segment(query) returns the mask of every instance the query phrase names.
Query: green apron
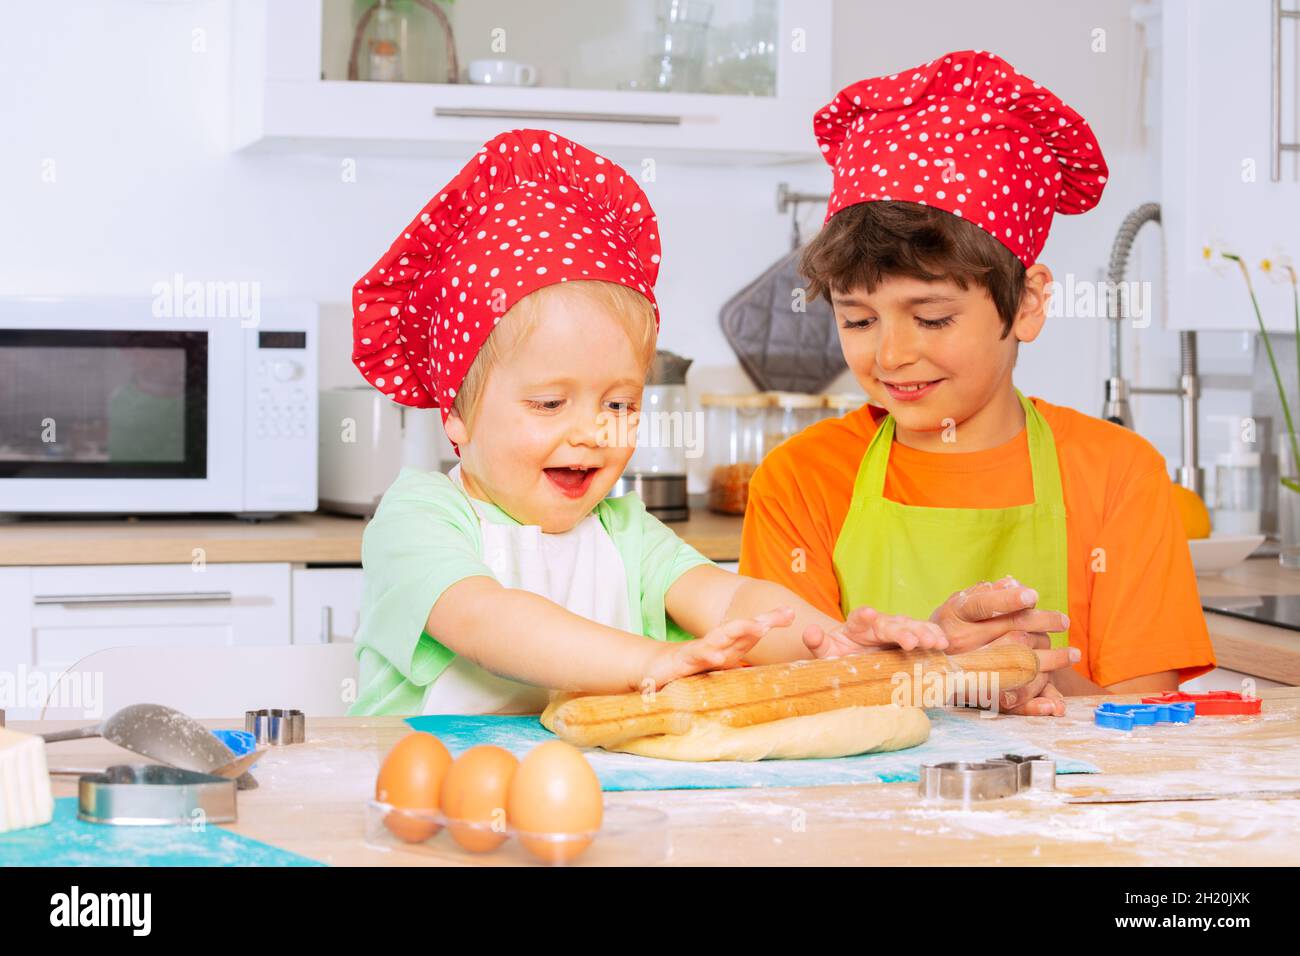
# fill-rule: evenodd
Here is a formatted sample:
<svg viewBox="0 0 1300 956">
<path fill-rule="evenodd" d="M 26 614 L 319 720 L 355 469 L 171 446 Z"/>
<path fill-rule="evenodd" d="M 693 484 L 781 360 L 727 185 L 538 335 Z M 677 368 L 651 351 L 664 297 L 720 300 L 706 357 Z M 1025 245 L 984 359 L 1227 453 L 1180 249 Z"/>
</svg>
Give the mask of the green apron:
<svg viewBox="0 0 1300 956">
<path fill-rule="evenodd" d="M 883 491 L 895 427 L 893 416 L 883 418 L 861 462 L 848 513 L 833 552 L 833 565 L 839 584 L 843 613 L 866 604 L 888 614 L 899 614 L 925 620 L 951 595 L 974 584 L 1010 575 L 1039 593 L 1038 608 L 1068 613 L 1068 567 L 1066 517 L 1055 443 L 1048 423 L 1029 400 L 1016 390 L 1025 414 L 1035 502 L 1002 509 L 979 509 L 906 506 L 884 498 Z M 1067 647 L 1068 633 L 1051 634 L 1052 647 Z"/>
</svg>

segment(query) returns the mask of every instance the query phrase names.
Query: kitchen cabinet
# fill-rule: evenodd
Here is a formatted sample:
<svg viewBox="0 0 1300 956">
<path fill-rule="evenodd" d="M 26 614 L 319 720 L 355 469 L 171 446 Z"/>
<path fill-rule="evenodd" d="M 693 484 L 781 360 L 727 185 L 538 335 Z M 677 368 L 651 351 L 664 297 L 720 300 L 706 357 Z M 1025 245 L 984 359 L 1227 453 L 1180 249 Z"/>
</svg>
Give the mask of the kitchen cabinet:
<svg viewBox="0 0 1300 956">
<path fill-rule="evenodd" d="M 0 567 L 0 605 L 5 611 L 0 627 L 0 673 L 24 676 L 39 672 L 48 687 L 69 666 L 96 651 L 116 646 L 203 647 L 289 643 L 290 630 L 290 565 L 249 563 L 195 566 L 188 564 Z M 25 698 L 8 708 L 11 716 L 34 716 L 39 703 Z"/>
<path fill-rule="evenodd" d="M 713 22 L 731 16 L 734 28 L 770 10 L 764 41 L 776 48 L 770 95 L 620 89 L 618 76 L 644 84 L 647 37 L 653 38 L 655 5 L 633 0 L 580 0 L 562 5 L 491 2 L 442 6 L 457 29 L 456 45 L 464 67 L 491 32 L 494 43 L 483 56 L 529 58 L 532 35 L 570 44 L 574 55 L 569 63 L 537 62 L 541 85 L 518 87 L 449 83 L 348 80 L 346 66 L 356 5 L 346 0 L 238 0 L 234 7 L 230 143 L 236 149 L 322 153 L 351 157 L 365 154 L 462 157 L 504 129 L 540 126 L 560 132 L 641 171 L 659 160 L 717 163 L 765 163 L 820 160 L 809 117 L 831 98 L 831 0 L 715 0 Z M 538 42 L 538 60 L 548 45 Z"/>
<path fill-rule="evenodd" d="M 295 567 L 292 572 L 292 603 L 293 609 L 292 644 L 305 644 L 351 642 L 359 625 L 362 589 L 364 582 L 363 568 L 325 568 Z"/>
<path fill-rule="evenodd" d="M 1300 143 L 1300 18 L 1298 0 L 1189 0 L 1163 4 L 1159 31 L 1162 213 L 1166 240 L 1168 327 L 1229 330 L 1256 329 L 1256 320 L 1239 267 L 1218 257 L 1218 247 L 1241 255 L 1249 265 L 1267 327 L 1291 331 L 1295 327 L 1291 286 L 1267 280 L 1258 267 L 1262 259 L 1285 254 L 1300 263 L 1300 153 L 1293 144 Z M 1209 243 L 1215 250 L 1212 269 L 1202 252 Z"/>
</svg>

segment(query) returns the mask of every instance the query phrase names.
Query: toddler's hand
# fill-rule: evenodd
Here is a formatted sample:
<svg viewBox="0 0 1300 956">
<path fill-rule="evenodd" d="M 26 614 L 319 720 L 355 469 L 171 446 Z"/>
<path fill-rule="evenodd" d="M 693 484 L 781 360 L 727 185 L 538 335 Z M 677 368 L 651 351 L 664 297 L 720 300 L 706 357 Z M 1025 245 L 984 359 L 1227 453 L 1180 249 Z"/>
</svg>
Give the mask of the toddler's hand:
<svg viewBox="0 0 1300 956">
<path fill-rule="evenodd" d="M 816 625 L 811 625 L 804 631 L 803 641 L 815 658 L 826 658 L 861 653 L 865 648 L 895 646 L 905 650 L 920 649 L 945 650 L 949 643 L 940 625 L 903 616 L 883 615 L 871 607 L 863 606 L 853 610 L 841 625 L 828 631 Z"/>
<path fill-rule="evenodd" d="M 665 643 L 653 659 L 647 677 L 658 687 L 678 678 L 701 672 L 736 667 L 742 663 L 744 657 L 772 627 L 788 626 L 794 620 L 794 610 L 790 607 L 782 607 L 764 613 L 753 618 L 728 621 L 694 641 Z"/>
</svg>

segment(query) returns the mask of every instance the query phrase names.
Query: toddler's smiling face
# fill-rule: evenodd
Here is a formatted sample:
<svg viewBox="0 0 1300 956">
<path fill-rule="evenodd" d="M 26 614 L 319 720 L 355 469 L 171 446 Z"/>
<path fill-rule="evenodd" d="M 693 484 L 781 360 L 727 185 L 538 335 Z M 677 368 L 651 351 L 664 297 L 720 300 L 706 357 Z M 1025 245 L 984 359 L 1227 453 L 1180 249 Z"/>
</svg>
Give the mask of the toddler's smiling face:
<svg viewBox="0 0 1300 956">
<path fill-rule="evenodd" d="M 648 362 L 644 352 L 629 336 L 628 323 L 595 297 L 566 291 L 541 298 L 532 327 L 506 346 L 503 355 L 490 367 L 467 421 L 453 409 L 446 423 L 448 437 L 460 447 L 464 486 L 471 495 L 497 505 L 521 523 L 540 526 L 546 533 L 568 532 L 597 505 L 621 475 L 632 454 Z M 509 325 L 518 319 L 513 312 L 504 317 L 492 337 L 516 333 Z"/>
</svg>

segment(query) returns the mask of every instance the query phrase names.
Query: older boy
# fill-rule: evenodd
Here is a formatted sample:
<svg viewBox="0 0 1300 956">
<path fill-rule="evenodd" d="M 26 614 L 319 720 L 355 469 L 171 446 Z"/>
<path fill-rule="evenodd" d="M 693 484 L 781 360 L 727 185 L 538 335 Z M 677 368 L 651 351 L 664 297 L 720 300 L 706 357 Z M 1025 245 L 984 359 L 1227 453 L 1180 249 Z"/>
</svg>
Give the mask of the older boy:
<svg viewBox="0 0 1300 956">
<path fill-rule="evenodd" d="M 1018 393 L 1012 375 L 1020 344 L 1034 341 L 1043 328 L 1052 274 L 1038 259 L 1054 212 L 1081 213 L 1097 204 L 1108 170 L 1088 123 L 1054 95 L 991 53 L 967 51 L 948 54 L 914 69 L 853 84 L 816 115 L 814 129 L 835 178 L 826 225 L 806 251 L 801 265 L 813 295 L 825 294 L 833 305 L 845 358 L 871 404 L 800 433 L 768 455 L 750 485 L 740 572 L 783 583 L 829 615 L 866 602 L 890 613 L 923 615 L 953 590 L 973 580 L 1012 576 L 1034 591 L 1039 606 L 1064 612 L 1058 629 L 1083 656 L 1074 670 L 1057 671 L 1039 698 L 1019 706 L 1022 714 L 1064 714 L 1061 693 L 1164 691 L 1211 668 L 1214 661 L 1185 538 L 1163 459 L 1147 441 L 1121 427 Z"/>
</svg>

